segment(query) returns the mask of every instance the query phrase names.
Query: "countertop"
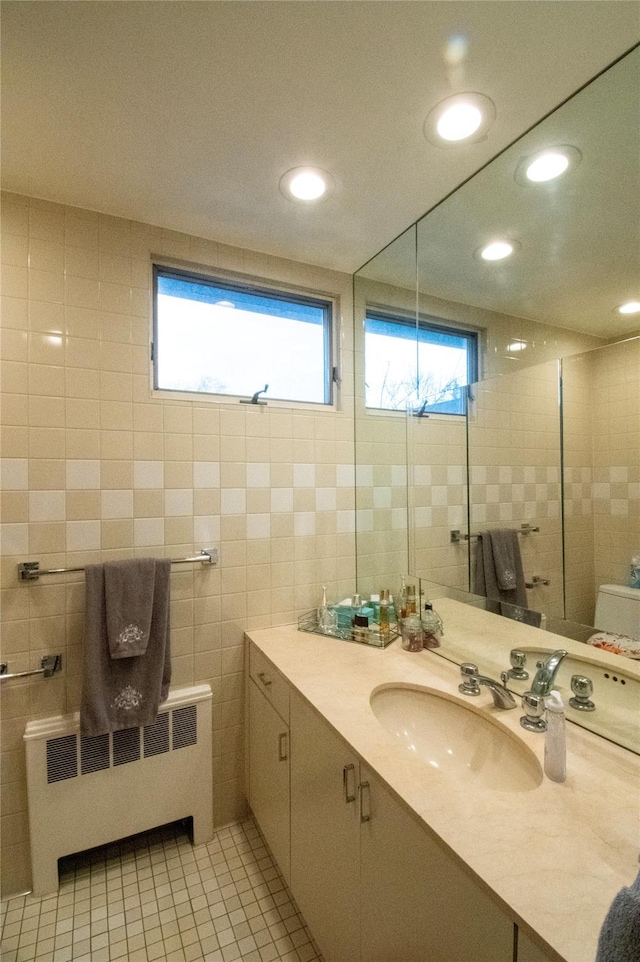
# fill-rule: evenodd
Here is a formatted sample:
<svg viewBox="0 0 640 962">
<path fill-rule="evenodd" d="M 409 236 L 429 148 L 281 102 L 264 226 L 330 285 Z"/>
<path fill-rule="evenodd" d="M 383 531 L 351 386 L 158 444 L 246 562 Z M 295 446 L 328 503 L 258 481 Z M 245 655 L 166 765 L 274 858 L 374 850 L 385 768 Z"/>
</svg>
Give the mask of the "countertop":
<svg viewBox="0 0 640 962">
<path fill-rule="evenodd" d="M 295 625 L 248 631 L 247 637 L 398 797 L 497 900 L 511 917 L 553 958 L 555 953 L 562 962 L 594 962 L 599 931 L 611 901 L 622 886 L 631 884 L 638 872 L 639 842 L 640 756 L 575 725 L 567 724 L 567 780 L 558 784 L 546 778 L 532 791 L 506 792 L 484 788 L 471 791 L 468 783 L 433 769 L 398 744 L 374 716 L 369 701 L 372 691 L 383 684 L 400 683 L 438 691 L 483 713 L 530 747 L 542 764 L 545 736 L 523 730 L 519 723 L 520 709 L 503 711 L 494 707 L 491 695 L 485 688 L 480 696 L 469 700 L 458 694 L 459 668 L 433 652 L 407 653 L 397 641 L 383 650 L 298 631 Z M 437 606 L 446 626 L 442 646 L 459 646 L 470 637 L 479 638 L 477 663 L 483 673 L 482 637 L 503 641 L 506 653 L 513 646 L 562 647 L 584 653 L 585 646 L 449 599 L 440 599 Z M 610 664 L 612 657 L 588 650 L 595 663 Z M 637 666 L 624 664 L 624 670 L 638 678 Z"/>
</svg>

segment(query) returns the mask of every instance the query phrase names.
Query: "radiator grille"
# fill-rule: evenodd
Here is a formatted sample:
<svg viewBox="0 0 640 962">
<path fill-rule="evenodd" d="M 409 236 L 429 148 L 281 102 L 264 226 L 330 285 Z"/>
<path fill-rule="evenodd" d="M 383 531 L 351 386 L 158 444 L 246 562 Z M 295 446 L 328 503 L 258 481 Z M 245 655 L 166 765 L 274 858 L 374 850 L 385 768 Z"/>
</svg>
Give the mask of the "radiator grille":
<svg viewBox="0 0 640 962">
<path fill-rule="evenodd" d="M 159 715 L 154 724 L 144 727 L 144 756 L 148 757 L 169 752 L 169 713 L 166 712 Z"/>
<path fill-rule="evenodd" d="M 197 713 L 195 705 L 190 705 L 173 711 L 173 744 L 172 746 L 174 750 L 190 746 L 197 743 Z"/>
<path fill-rule="evenodd" d="M 98 736 L 81 736 L 80 742 L 81 762 L 81 774 L 86 774 L 102 770 L 109 768 L 110 763 L 109 748 L 109 735 L 106 733 Z"/>
<path fill-rule="evenodd" d="M 114 766 L 126 764 L 140 760 L 140 728 L 131 728 L 113 732 L 113 762 Z"/>
<path fill-rule="evenodd" d="M 78 773 L 77 752 L 77 735 L 74 734 L 47 740 L 47 778 L 48 784 L 70 778 L 76 777 Z"/>
<path fill-rule="evenodd" d="M 154 723 L 141 729 L 137 727 L 95 736 L 79 736 L 74 734 L 48 739 L 46 743 L 47 782 L 51 783 L 108 769 L 112 766 L 120 766 L 158 755 L 197 744 L 197 705 L 189 705 L 170 711 L 161 712 Z"/>
</svg>

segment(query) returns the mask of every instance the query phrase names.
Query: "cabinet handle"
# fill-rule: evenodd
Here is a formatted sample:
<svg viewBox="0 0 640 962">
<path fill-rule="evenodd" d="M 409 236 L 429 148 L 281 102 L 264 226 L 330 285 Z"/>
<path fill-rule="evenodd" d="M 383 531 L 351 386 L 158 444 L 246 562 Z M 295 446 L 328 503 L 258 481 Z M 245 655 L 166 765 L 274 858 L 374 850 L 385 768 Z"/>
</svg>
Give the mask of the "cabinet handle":
<svg viewBox="0 0 640 962">
<path fill-rule="evenodd" d="M 355 764 L 348 764 L 343 769 L 343 783 L 345 795 L 345 803 L 355 802 L 357 797 L 355 779 Z M 349 773 L 353 773 L 354 778 L 353 787 L 353 792 L 349 792 Z"/>
<path fill-rule="evenodd" d="M 278 747 L 279 761 L 284 761 L 288 759 L 287 742 L 287 733 L 286 732 L 279 734 L 278 743 Z"/>
<path fill-rule="evenodd" d="M 272 685 L 272 681 L 271 680 L 266 678 L 265 673 L 266 672 L 259 672 L 258 677 L 264 686 L 268 688 Z"/>
<path fill-rule="evenodd" d="M 371 809 L 370 786 L 368 781 L 360 783 L 360 819 L 361 823 L 368 822 L 371 818 Z M 365 790 L 366 792 L 366 812 L 365 809 Z"/>
</svg>

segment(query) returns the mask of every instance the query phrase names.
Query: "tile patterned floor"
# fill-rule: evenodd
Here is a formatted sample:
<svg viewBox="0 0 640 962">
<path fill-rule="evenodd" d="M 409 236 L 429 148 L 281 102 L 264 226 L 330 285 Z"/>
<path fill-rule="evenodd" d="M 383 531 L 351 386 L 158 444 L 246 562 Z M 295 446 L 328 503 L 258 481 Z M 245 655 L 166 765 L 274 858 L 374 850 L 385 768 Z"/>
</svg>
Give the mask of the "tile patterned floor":
<svg viewBox="0 0 640 962">
<path fill-rule="evenodd" d="M 61 861 L 59 894 L 39 899 L 27 895 L 2 902 L 0 956 L 4 962 L 161 962 L 323 962 L 319 952 L 255 823 L 251 820 L 219 830 L 210 843 L 193 848 L 182 826 L 172 826 Z"/>
</svg>

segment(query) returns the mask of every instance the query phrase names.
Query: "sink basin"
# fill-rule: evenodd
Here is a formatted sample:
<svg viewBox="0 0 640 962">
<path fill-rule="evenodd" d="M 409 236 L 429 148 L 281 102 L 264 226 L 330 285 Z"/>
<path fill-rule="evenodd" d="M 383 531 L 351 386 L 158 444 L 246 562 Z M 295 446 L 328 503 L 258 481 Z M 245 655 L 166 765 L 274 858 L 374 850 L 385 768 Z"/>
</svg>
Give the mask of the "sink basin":
<svg viewBox="0 0 640 962">
<path fill-rule="evenodd" d="M 541 784 L 543 775 L 541 766 L 533 752 L 514 735 L 495 724 L 476 709 L 424 689 L 394 685 L 375 689 L 370 698 L 371 708 L 378 721 L 408 750 L 433 768 L 472 786 L 500 791 L 519 792 L 533 790 Z"/>
</svg>

